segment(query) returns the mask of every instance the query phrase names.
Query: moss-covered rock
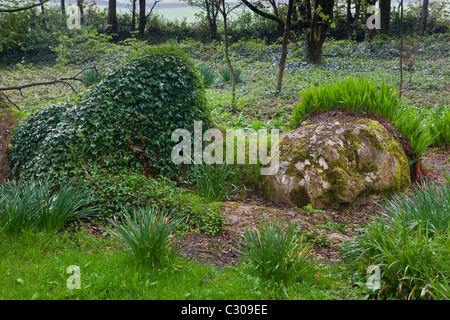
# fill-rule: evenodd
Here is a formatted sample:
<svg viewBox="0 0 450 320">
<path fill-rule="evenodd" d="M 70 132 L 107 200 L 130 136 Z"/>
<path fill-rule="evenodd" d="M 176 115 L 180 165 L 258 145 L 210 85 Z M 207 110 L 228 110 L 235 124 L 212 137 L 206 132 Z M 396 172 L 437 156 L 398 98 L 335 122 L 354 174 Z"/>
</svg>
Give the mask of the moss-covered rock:
<svg viewBox="0 0 450 320">
<path fill-rule="evenodd" d="M 277 203 L 283 203 L 293 206 L 302 206 L 310 203 L 316 208 L 333 207 L 358 201 L 364 201 L 374 195 L 386 194 L 403 191 L 410 183 L 410 172 L 408 160 L 399 142 L 377 121 L 365 118 L 354 119 L 346 117 L 329 122 L 315 123 L 309 123 L 305 122 L 303 126 L 282 135 L 280 139 L 280 165 L 277 175 L 267 176 L 263 184 L 265 192 L 269 199 Z"/>
</svg>

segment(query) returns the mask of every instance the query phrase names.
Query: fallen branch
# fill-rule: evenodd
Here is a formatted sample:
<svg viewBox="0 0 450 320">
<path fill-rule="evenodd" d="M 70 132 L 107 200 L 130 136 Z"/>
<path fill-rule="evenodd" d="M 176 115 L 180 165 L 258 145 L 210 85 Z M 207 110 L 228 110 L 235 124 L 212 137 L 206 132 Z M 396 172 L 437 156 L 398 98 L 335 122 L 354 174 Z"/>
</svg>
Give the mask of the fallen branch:
<svg viewBox="0 0 450 320">
<path fill-rule="evenodd" d="M 91 66 L 83 69 L 73 76 L 71 77 L 63 77 L 58 79 L 46 81 L 29 83 L 27 84 L 12 86 L 4 87 L 0 87 L 0 91 L 6 99 L 18 109 L 20 110 L 20 108 L 7 97 L 3 92 L 5 91 L 18 90 L 23 97 L 22 90 L 23 89 L 38 86 L 51 85 L 61 83 L 68 85 L 76 94 L 77 92 L 75 89 L 68 81 L 79 81 L 85 83 L 83 84 L 92 85 L 92 83 L 77 77 L 85 71 L 90 69 L 94 69 L 98 72 L 95 66 Z"/>
</svg>

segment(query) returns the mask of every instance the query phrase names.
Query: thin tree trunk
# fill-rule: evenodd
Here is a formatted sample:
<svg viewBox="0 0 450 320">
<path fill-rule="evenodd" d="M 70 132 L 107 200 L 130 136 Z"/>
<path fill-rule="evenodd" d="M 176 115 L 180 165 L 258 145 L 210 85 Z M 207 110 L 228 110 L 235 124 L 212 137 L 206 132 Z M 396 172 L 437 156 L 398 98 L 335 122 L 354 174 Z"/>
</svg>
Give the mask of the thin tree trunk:
<svg viewBox="0 0 450 320">
<path fill-rule="evenodd" d="M 403 0 L 401 0 L 400 7 L 401 12 L 400 19 L 400 78 L 399 93 L 399 97 L 400 99 L 402 95 L 403 83 Z"/>
<path fill-rule="evenodd" d="M 426 29 L 426 25 L 428 14 L 428 10 L 429 0 L 423 0 L 423 3 L 421 11 L 420 20 L 420 24 L 419 35 L 422 36 L 423 36 Z"/>
<path fill-rule="evenodd" d="M 229 42 L 228 37 L 227 20 L 227 16 L 226 14 L 223 15 L 224 21 L 224 26 L 225 46 L 225 52 L 226 60 L 232 76 L 232 109 L 235 110 L 236 108 L 236 74 L 231 62 L 231 60 L 229 56 Z M 222 0 L 223 8 L 223 12 L 225 13 L 225 0 Z"/>
<path fill-rule="evenodd" d="M 131 31 L 135 31 L 136 25 L 136 1 L 138 0 L 132 0 L 132 16 L 131 27 Z"/>
<path fill-rule="evenodd" d="M 65 14 L 66 12 L 65 4 L 65 0 L 61 0 L 61 10 L 62 14 Z"/>
<path fill-rule="evenodd" d="M 282 83 L 284 72 L 288 51 L 288 45 L 290 29 L 292 12 L 293 8 L 293 4 L 294 0 L 289 0 L 288 7 L 287 15 L 284 29 L 282 45 L 282 51 L 280 59 L 279 66 L 277 81 L 276 90 L 280 92 L 282 87 Z"/>
<path fill-rule="evenodd" d="M 79 7 L 80 17 L 80 24 L 82 25 L 84 21 L 84 17 L 83 2 L 85 1 L 81 0 L 77 0 L 77 6 Z"/>
</svg>

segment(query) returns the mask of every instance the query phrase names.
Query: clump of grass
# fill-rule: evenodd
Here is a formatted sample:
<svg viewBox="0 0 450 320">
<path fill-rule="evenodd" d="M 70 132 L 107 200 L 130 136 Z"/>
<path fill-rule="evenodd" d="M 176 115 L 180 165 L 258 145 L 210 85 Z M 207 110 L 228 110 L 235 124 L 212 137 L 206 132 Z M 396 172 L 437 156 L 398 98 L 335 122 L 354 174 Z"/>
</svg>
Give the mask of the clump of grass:
<svg viewBox="0 0 450 320">
<path fill-rule="evenodd" d="M 218 201 L 229 200 L 230 196 L 238 190 L 237 183 L 241 170 L 237 165 L 231 165 L 224 162 L 221 164 L 203 164 L 193 165 L 192 170 L 192 183 L 198 195 L 203 197 L 210 201 Z"/>
<path fill-rule="evenodd" d="M 377 292 L 371 292 L 379 297 L 383 296 L 390 297 L 395 296 L 400 299 L 434 298 L 439 299 L 444 298 L 445 289 L 449 284 L 443 280 L 450 276 L 450 230 L 449 226 L 450 200 L 450 188 L 449 184 L 435 185 L 425 182 L 423 188 L 414 187 L 410 196 L 406 194 L 396 196 L 387 202 L 381 217 L 368 225 L 366 230 L 353 241 L 347 245 L 346 254 L 354 258 L 363 270 L 370 265 L 378 265 L 381 269 L 381 285 Z"/>
<path fill-rule="evenodd" d="M 0 187 L 0 229 L 4 232 L 10 234 L 17 234 L 22 231 L 30 231 L 34 232 L 39 231 L 49 232 L 63 228 L 66 224 L 72 221 L 91 217 L 97 214 L 98 208 L 90 204 L 91 192 L 79 184 L 72 182 L 60 183 L 58 191 L 54 191 L 51 181 L 45 180 L 32 180 L 28 182 L 20 181 L 5 182 Z"/>
<path fill-rule="evenodd" d="M 100 82 L 102 78 L 101 74 L 100 73 L 97 69 L 91 69 L 84 71 L 79 77 L 83 80 L 88 82 L 92 84 L 96 84 Z"/>
<path fill-rule="evenodd" d="M 222 80 L 227 83 L 231 83 L 232 79 L 232 74 L 230 68 L 227 66 L 220 70 L 220 73 L 222 77 Z M 238 68 L 235 68 L 234 71 L 235 71 L 236 79 L 236 83 L 243 83 L 244 81 L 243 77 L 242 76 L 242 69 Z"/>
<path fill-rule="evenodd" d="M 216 75 L 213 69 L 208 67 L 208 66 L 203 65 L 199 67 L 199 71 L 205 87 L 210 87 L 214 84 L 216 76 Z"/>
<path fill-rule="evenodd" d="M 261 228 L 253 228 L 253 230 L 247 230 L 244 236 L 244 243 L 240 245 L 240 251 L 244 257 L 248 258 L 250 265 L 254 268 L 254 272 L 260 277 L 265 280 L 272 280 L 286 284 L 294 280 L 300 279 L 309 275 L 314 272 L 314 268 L 309 260 L 312 247 L 304 245 L 298 240 L 294 225 L 289 226 L 283 231 L 280 223 L 273 221 L 269 222 L 265 217 Z"/>
<path fill-rule="evenodd" d="M 164 209 L 158 209 L 154 207 L 146 207 L 133 210 L 132 212 L 125 212 L 123 216 L 123 220 L 118 221 L 110 220 L 114 228 L 109 230 L 114 235 L 118 238 L 123 248 L 128 252 L 132 253 L 138 261 L 157 267 L 173 263 L 178 251 L 183 232 L 175 232 L 181 223 L 181 219 L 173 217 L 173 213 Z"/>
<path fill-rule="evenodd" d="M 450 108 L 448 105 L 444 105 L 432 112 L 428 120 L 430 124 L 430 133 L 435 137 L 434 141 L 434 145 L 439 146 L 446 146 L 450 144 Z"/>
</svg>

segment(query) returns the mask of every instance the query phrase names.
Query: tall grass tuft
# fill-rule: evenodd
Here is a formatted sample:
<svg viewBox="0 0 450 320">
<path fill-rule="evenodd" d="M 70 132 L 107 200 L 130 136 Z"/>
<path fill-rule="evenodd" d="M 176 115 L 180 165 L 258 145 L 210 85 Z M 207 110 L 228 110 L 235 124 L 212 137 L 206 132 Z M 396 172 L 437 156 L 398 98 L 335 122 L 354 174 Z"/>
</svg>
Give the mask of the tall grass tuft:
<svg viewBox="0 0 450 320">
<path fill-rule="evenodd" d="M 59 190 L 54 192 L 52 183 L 47 180 L 32 180 L 28 182 L 20 181 L 5 182 L 0 187 L 0 230 L 9 234 L 17 234 L 22 231 L 39 231 L 50 232 L 55 230 L 59 230 L 72 221 L 91 217 L 97 214 L 98 208 L 94 206 L 90 205 L 91 192 L 80 185 L 73 182 L 66 182 L 59 185 Z"/>
<path fill-rule="evenodd" d="M 123 248 L 134 255 L 137 260 L 155 267 L 162 266 L 173 263 L 180 245 L 180 241 L 183 235 L 182 231 L 176 231 L 182 219 L 174 218 L 172 213 L 164 209 L 158 209 L 154 207 L 146 207 L 123 213 L 123 221 L 110 221 L 115 229 L 108 230 L 119 239 Z"/>
<path fill-rule="evenodd" d="M 450 144 L 450 108 L 448 105 L 444 105 L 439 108 L 435 109 L 431 114 L 428 119 L 430 126 L 429 128 L 432 135 L 435 136 L 434 145 L 437 146 L 446 146 Z"/>
<path fill-rule="evenodd" d="M 84 71 L 79 77 L 79 78 L 92 84 L 93 85 L 98 83 L 101 81 L 102 77 L 98 70 L 96 69 L 91 69 Z M 85 85 L 87 85 L 86 82 Z"/>
<path fill-rule="evenodd" d="M 241 170 L 237 165 L 230 165 L 225 162 L 221 164 L 203 164 L 193 165 L 192 170 L 192 183 L 198 195 L 203 197 L 212 202 L 217 201 L 229 200 L 230 196 L 238 190 L 237 183 Z"/>
<path fill-rule="evenodd" d="M 309 260 L 312 247 L 303 245 L 298 239 L 295 232 L 295 228 L 292 224 L 283 231 L 280 222 L 270 221 L 264 217 L 263 225 L 259 228 L 253 228 L 253 230 L 247 230 L 244 236 L 244 243 L 240 245 L 240 252 L 249 259 L 250 265 L 254 268 L 254 272 L 260 277 L 265 280 L 272 280 L 286 284 L 294 280 L 300 279 L 309 275 L 315 270 Z"/>
<path fill-rule="evenodd" d="M 414 187 L 410 196 L 405 194 L 396 196 L 392 199 L 388 200 L 380 218 L 369 224 L 366 230 L 347 246 L 346 254 L 358 261 L 363 269 L 371 265 L 378 265 L 381 269 L 381 288 L 375 293 L 378 297 L 387 296 L 385 297 L 395 296 L 400 299 L 443 298 L 449 283 L 444 280 L 450 276 L 450 230 L 449 226 L 450 202 L 450 188 L 449 184 L 436 185 L 426 182 L 422 188 Z"/>
<path fill-rule="evenodd" d="M 222 80 L 225 82 L 231 83 L 232 79 L 232 74 L 230 68 L 227 66 L 220 70 L 220 73 L 222 77 Z M 242 69 L 238 68 L 236 68 L 234 69 L 236 78 L 236 83 L 240 83 L 244 82 L 244 80 L 242 76 Z"/>
<path fill-rule="evenodd" d="M 360 78 L 349 77 L 338 81 L 330 85 L 328 83 L 318 87 L 312 85 L 310 89 L 301 92 L 301 101 L 295 106 L 290 124 L 290 128 L 294 128 L 309 117 L 319 113 L 337 109 L 356 113 L 371 114 L 383 117 L 392 123 L 405 136 L 410 140 L 412 149 L 415 151 L 415 159 L 409 159 L 413 162 L 420 158 L 428 147 L 433 143 L 435 135 L 430 131 L 429 126 L 422 121 L 425 116 L 425 111 L 418 110 L 417 108 L 407 105 L 405 100 L 398 100 L 398 91 L 394 88 L 384 83 L 379 84 L 371 82 L 364 77 Z"/>
<path fill-rule="evenodd" d="M 199 67 L 199 71 L 205 87 L 210 87 L 214 84 L 216 76 L 216 75 L 213 69 L 208 67 L 208 66 L 203 65 Z"/>
</svg>

